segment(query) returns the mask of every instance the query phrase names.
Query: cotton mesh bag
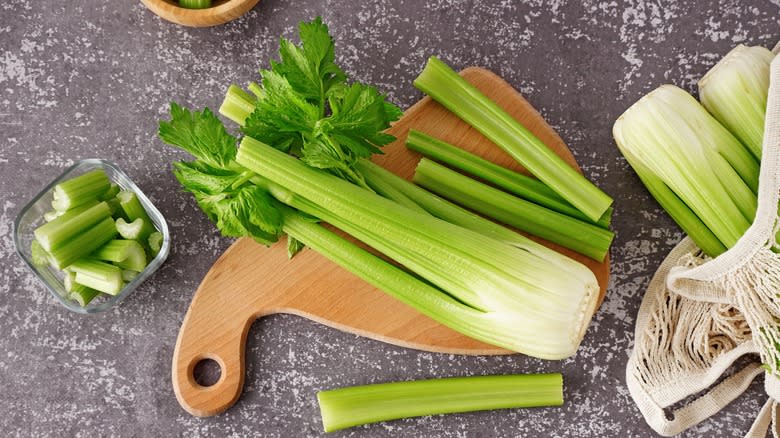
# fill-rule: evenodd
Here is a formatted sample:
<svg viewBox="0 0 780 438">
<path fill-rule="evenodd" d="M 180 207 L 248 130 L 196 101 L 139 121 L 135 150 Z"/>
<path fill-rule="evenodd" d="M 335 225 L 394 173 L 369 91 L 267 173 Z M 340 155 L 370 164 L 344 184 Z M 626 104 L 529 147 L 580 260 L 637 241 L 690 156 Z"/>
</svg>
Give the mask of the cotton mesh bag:
<svg viewBox="0 0 780 438">
<path fill-rule="evenodd" d="M 640 308 L 635 333 L 635 345 L 627 366 L 627 384 L 631 394 L 649 425 L 660 434 L 670 436 L 679 433 L 716 413 L 742 393 L 756 376 L 766 371 L 765 388 L 769 397 L 746 437 L 764 437 L 770 428 L 775 438 L 780 436 L 780 426 L 776 421 L 780 396 L 780 308 L 780 248 L 775 237 L 780 230 L 778 203 L 780 196 L 780 56 L 772 62 L 763 144 L 756 219 L 735 246 L 714 259 L 706 258 L 689 238 L 685 238 L 669 254 L 652 279 Z M 722 376 L 740 357 L 753 352 L 758 353 L 762 362 L 743 363 L 727 377 Z M 666 413 L 670 407 L 684 400 L 683 406 Z"/>
</svg>

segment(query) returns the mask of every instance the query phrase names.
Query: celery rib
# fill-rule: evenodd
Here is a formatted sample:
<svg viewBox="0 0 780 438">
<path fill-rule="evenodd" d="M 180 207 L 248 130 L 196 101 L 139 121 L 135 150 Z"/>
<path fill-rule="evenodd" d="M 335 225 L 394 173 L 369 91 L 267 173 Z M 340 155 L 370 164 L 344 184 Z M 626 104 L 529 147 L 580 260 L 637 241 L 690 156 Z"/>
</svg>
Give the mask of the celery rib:
<svg viewBox="0 0 780 438">
<path fill-rule="evenodd" d="M 427 157 L 475 176 L 490 183 L 519 197 L 568 216 L 596 224 L 603 228 L 608 228 L 611 221 L 612 207 L 608 208 L 598 221 L 593 221 L 588 217 L 539 180 L 524 175 L 498 165 L 450 144 L 415 130 L 411 129 L 408 134 L 406 142 L 406 147 Z"/>
<path fill-rule="evenodd" d="M 91 201 L 97 200 L 99 196 L 106 192 L 110 186 L 110 182 L 103 169 L 97 169 L 58 184 L 54 188 L 52 205 L 56 210 L 65 211 Z"/>
<path fill-rule="evenodd" d="M 459 377 L 366 385 L 322 391 L 317 394 L 324 430 L 329 432 L 369 423 L 420 416 L 499 409 L 557 406 L 563 405 L 563 380 L 561 374 L 544 374 Z"/>
<path fill-rule="evenodd" d="M 578 252 L 598 261 L 603 261 L 614 236 L 613 232 L 559 213 L 521 199 L 476 181 L 425 158 L 419 162 L 413 178 L 414 182 L 429 190 L 466 207 L 524 231 Z"/>
<path fill-rule="evenodd" d="M 53 249 L 50 254 L 55 263 L 57 269 L 62 269 L 69 266 L 74 262 L 88 255 L 110 240 L 118 233 L 114 222 L 111 217 L 107 217 L 90 228 L 67 242 L 63 246 Z"/>
<path fill-rule="evenodd" d="M 560 195 L 593 221 L 598 221 L 612 203 L 612 199 L 564 161 L 535 136 L 501 108 L 436 57 L 430 57 L 422 72 L 414 82 L 415 86 L 468 123 L 509 154 L 531 173 Z"/>
</svg>

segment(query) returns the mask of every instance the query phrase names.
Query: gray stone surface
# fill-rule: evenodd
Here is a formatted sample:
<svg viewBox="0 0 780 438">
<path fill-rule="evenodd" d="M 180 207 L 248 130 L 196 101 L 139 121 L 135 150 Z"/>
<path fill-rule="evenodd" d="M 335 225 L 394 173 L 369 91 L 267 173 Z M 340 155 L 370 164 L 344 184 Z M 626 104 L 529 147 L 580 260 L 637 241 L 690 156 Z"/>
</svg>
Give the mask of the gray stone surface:
<svg viewBox="0 0 780 438">
<path fill-rule="evenodd" d="M 322 434 L 315 394 L 320 389 L 364 383 L 458 375 L 562 371 L 566 380 L 566 404 L 563 408 L 499 411 L 406 420 L 353 429 L 331 436 L 556 436 L 599 437 L 653 436 L 628 395 L 623 372 L 632 342 L 634 320 L 644 289 L 659 262 L 682 234 L 649 197 L 617 151 L 609 133 L 613 120 L 642 94 L 666 81 L 692 89 L 697 78 L 736 43 L 771 45 L 780 38 L 778 0 L 766 1 L 507 1 L 263 1 L 244 18 L 213 29 L 187 29 L 161 20 L 135 1 L 74 0 L 63 2 L 11 0 L 0 3 L 0 384 L 0 431 L 11 436 L 316 436 Z M 178 329 L 198 282 L 231 240 L 220 237 L 189 196 L 181 192 L 170 172 L 170 162 L 183 156 L 156 140 L 156 125 L 172 99 L 197 107 L 217 107 L 228 82 L 249 82 L 275 51 L 279 35 L 293 36 L 295 23 L 322 14 L 335 36 L 339 61 L 353 77 L 376 84 L 404 108 L 421 96 L 410 84 L 428 56 L 436 53 L 458 68 L 476 64 L 494 70 L 523 92 L 568 142 L 588 176 L 616 198 L 612 276 L 609 291 L 576 357 L 557 363 L 521 357 L 460 357 L 407 350 L 345 334 L 294 316 L 272 316 L 255 323 L 248 339 L 246 389 L 237 404 L 224 415 L 202 419 L 189 416 L 176 402 L 170 380 L 170 363 Z M 74 160 L 95 156 L 119 163 L 167 216 L 174 240 L 170 258 L 161 270 L 118 308 L 95 317 L 68 313 L 55 302 L 15 255 L 11 238 L 12 220 L 26 201 Z M 689 431 L 685 436 L 742 436 L 765 397 L 756 381 L 745 395 L 721 414 Z"/>
</svg>

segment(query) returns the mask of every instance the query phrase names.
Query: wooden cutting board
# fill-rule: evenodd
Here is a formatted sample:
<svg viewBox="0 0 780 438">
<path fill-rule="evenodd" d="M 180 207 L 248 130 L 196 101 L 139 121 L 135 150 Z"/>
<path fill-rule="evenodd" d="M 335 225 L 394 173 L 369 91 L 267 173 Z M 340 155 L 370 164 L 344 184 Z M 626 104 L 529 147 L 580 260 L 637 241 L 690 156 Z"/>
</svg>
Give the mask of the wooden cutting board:
<svg viewBox="0 0 780 438">
<path fill-rule="evenodd" d="M 510 352 L 469 338 L 437 323 L 361 280 L 309 249 L 304 250 L 291 260 L 287 258 L 285 240 L 267 248 L 243 237 L 234 243 L 215 263 L 198 288 L 183 322 L 175 348 L 172 367 L 172 379 L 177 398 L 184 409 L 196 416 L 209 416 L 223 412 L 235 403 L 241 393 L 245 374 L 244 365 L 245 343 L 249 328 L 256 319 L 270 314 L 283 313 L 295 314 L 341 330 L 401 346 L 435 352 L 475 355 L 509 354 Z M 467 124 L 427 97 L 406 111 L 404 116 L 388 130 L 399 139 L 385 148 L 385 155 L 375 158 L 377 163 L 410 180 L 420 156 L 403 147 L 408 129 L 414 128 L 442 139 L 504 166 L 522 170 L 513 159 Z M 464 77 L 501 106 L 574 167 L 579 168 L 565 143 L 532 106 L 506 82 L 487 70 L 472 67 L 460 72 Z M 221 376 L 213 386 L 200 386 L 193 378 L 194 366 L 203 359 L 214 359 L 221 368 Z M 597 275 L 601 288 L 601 301 L 607 286 L 609 260 L 600 263 L 536 238 L 548 246 L 582 261 Z"/>
</svg>

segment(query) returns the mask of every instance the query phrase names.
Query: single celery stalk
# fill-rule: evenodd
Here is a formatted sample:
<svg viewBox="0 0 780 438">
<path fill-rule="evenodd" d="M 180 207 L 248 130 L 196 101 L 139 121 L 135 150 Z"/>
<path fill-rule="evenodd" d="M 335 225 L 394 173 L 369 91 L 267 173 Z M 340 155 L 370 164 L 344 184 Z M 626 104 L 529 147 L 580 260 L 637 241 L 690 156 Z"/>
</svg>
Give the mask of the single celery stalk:
<svg viewBox="0 0 780 438">
<path fill-rule="evenodd" d="M 136 278 L 140 272 L 138 271 L 127 269 L 123 269 L 122 272 L 122 278 L 124 282 L 129 282 Z"/>
<path fill-rule="evenodd" d="M 160 231 L 155 231 L 150 234 L 147 240 L 149 248 L 153 257 L 157 256 L 157 255 L 161 249 L 163 241 L 163 235 Z"/>
<path fill-rule="evenodd" d="M 103 201 L 107 201 L 111 199 L 114 199 L 121 189 L 120 188 L 117 183 L 110 183 L 110 185 L 108 189 L 99 197 L 99 200 Z"/>
<path fill-rule="evenodd" d="M 219 109 L 220 113 L 242 126 L 244 126 L 247 117 L 254 111 L 256 103 L 254 98 L 238 86 L 231 84 L 229 87 L 222 104 Z"/>
<path fill-rule="evenodd" d="M 127 217 L 131 222 L 139 218 L 143 219 L 145 222 L 152 223 L 146 211 L 134 192 L 130 191 L 126 191 L 122 190 L 115 196 L 119 201 L 121 206 Z"/>
<path fill-rule="evenodd" d="M 383 179 L 381 178 L 373 178 L 369 179 L 365 174 L 364 177 L 369 187 L 379 194 L 386 198 L 391 199 L 401 205 L 403 205 L 411 209 L 424 212 L 426 210 Z"/>
<path fill-rule="evenodd" d="M 73 289 L 70 293 L 69 298 L 74 301 L 75 301 L 82 307 L 86 306 L 96 297 L 100 294 L 100 291 L 91 288 L 77 283 L 75 283 Z"/>
<path fill-rule="evenodd" d="M 598 225 L 603 228 L 608 228 L 611 222 L 612 208 L 611 206 L 598 221 L 592 221 L 584 214 L 539 180 L 527 176 L 503 167 L 468 152 L 462 149 L 413 129 L 408 132 L 406 147 L 427 157 L 480 178 L 519 197 L 563 214 Z"/>
<path fill-rule="evenodd" d="M 134 240 L 123 240 L 117 239 L 109 242 L 97 250 L 92 256 L 97 259 L 112 262 L 121 268 L 139 272 L 144 270 L 147 264 L 146 254 L 141 244 Z"/>
<path fill-rule="evenodd" d="M 665 84 L 643 97 L 618 118 L 613 127 L 613 134 L 619 148 L 630 164 L 639 166 L 638 173 L 654 176 L 674 193 L 718 239 L 723 247 L 731 248 L 748 228 L 753 220 L 757 204 L 756 193 L 758 182 L 759 165 L 752 153 L 702 107 L 695 99 L 682 89 Z M 675 212 L 692 224 L 696 222 L 683 208 Z M 714 256 L 719 250 L 717 245 L 708 245 Z"/>
<path fill-rule="evenodd" d="M 111 216 L 109 207 L 105 202 L 101 202 L 76 215 L 65 214 L 56 219 L 41 226 L 34 230 L 34 236 L 45 250 L 51 251 L 62 246 L 79 234 L 90 228 L 98 222 Z"/>
<path fill-rule="evenodd" d="M 67 242 L 63 246 L 53 249 L 51 253 L 53 263 L 57 269 L 62 269 L 69 266 L 74 262 L 87 256 L 110 240 L 118 233 L 114 221 L 109 217 L 107 217 L 96 224 Z"/>
<path fill-rule="evenodd" d="M 47 266 L 50 262 L 51 258 L 50 254 L 45 250 L 37 240 L 32 240 L 31 245 L 31 259 L 34 266 L 41 267 Z"/>
<path fill-rule="evenodd" d="M 64 221 L 70 218 L 74 217 L 99 203 L 98 199 L 91 201 L 65 211 L 53 210 L 48 212 L 44 214 L 44 218 L 46 222 L 50 222 L 60 217 Z"/>
<path fill-rule="evenodd" d="M 116 227 L 120 235 L 123 239 L 145 241 L 155 230 L 154 226 L 140 217 L 129 223 L 122 218 L 118 218 L 116 221 Z"/>
<path fill-rule="evenodd" d="M 563 380 L 561 374 L 547 374 L 459 377 L 366 385 L 322 391 L 317 394 L 324 430 L 328 432 L 365 424 L 397 419 L 429 415 L 498 409 L 555 406 L 563 405 Z"/>
<path fill-rule="evenodd" d="M 124 284 L 122 276 L 122 270 L 118 267 L 111 264 L 96 260 L 83 258 L 75 262 L 68 267 L 70 271 L 75 272 L 75 282 L 84 286 L 92 288 L 104 293 L 115 295 L 120 292 Z"/>
<path fill-rule="evenodd" d="M 58 184 L 54 188 L 52 205 L 55 210 L 65 211 L 85 203 L 96 200 L 99 196 L 107 191 L 110 186 L 110 182 L 104 171 L 99 168 Z"/>
<path fill-rule="evenodd" d="M 739 45 L 733 49 L 711 69 L 705 75 L 698 83 L 700 99 L 703 106 L 747 147 L 756 159 L 760 161 L 770 77 L 770 65 L 775 55 L 769 50 L 763 47 L 750 47 Z"/>
<path fill-rule="evenodd" d="M 612 203 L 612 199 L 575 170 L 504 110 L 492 101 L 436 57 L 430 57 L 422 72 L 414 82 L 415 86 L 468 123 L 509 154 L 531 173 L 578 209 L 593 221 L 597 221 L 605 213 Z"/>
<path fill-rule="evenodd" d="M 413 179 L 415 183 L 456 203 L 524 231 L 578 252 L 598 261 L 603 261 L 615 236 L 612 232 L 586 222 L 575 219 L 516 197 L 467 177 L 424 157 L 418 164 Z"/>
<path fill-rule="evenodd" d="M 179 0 L 179 5 L 184 8 L 193 9 L 203 9 L 211 7 L 211 0 Z"/>
</svg>

